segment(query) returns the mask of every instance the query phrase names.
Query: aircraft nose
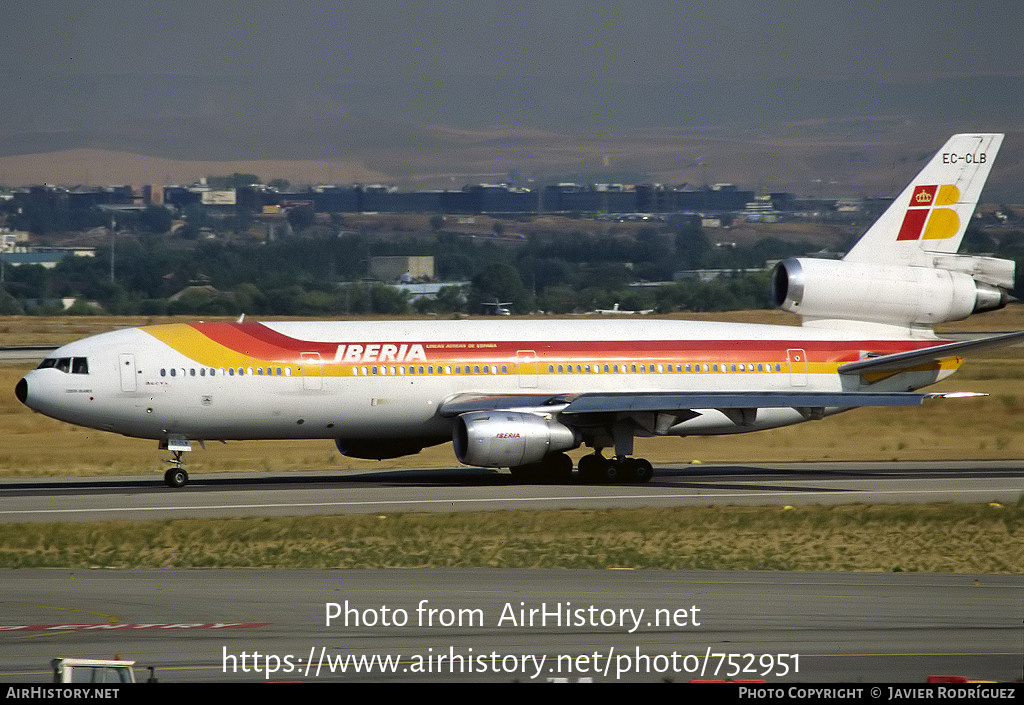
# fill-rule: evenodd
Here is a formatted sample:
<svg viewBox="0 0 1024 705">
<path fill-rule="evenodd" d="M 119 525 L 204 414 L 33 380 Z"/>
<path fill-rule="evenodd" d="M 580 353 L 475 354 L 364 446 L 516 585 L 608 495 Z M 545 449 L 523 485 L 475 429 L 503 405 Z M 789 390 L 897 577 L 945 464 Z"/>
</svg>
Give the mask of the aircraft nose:
<svg viewBox="0 0 1024 705">
<path fill-rule="evenodd" d="M 15 392 L 16 396 L 21 403 L 25 404 L 28 396 L 28 381 L 23 377 L 17 384 L 15 388 Z"/>
</svg>

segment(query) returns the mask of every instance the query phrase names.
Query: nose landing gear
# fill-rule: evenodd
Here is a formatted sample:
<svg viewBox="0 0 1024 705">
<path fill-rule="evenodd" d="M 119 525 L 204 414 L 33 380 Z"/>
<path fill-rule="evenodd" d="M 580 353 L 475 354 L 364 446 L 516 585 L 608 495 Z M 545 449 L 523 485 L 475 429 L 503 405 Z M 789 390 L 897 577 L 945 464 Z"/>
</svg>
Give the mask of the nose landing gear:
<svg viewBox="0 0 1024 705">
<path fill-rule="evenodd" d="M 174 459 L 164 461 L 175 464 L 175 467 L 168 469 L 164 475 L 164 481 L 167 486 L 173 488 L 180 488 L 185 486 L 189 480 L 187 471 L 183 468 L 182 451 L 173 451 Z"/>
<path fill-rule="evenodd" d="M 191 451 L 191 444 L 187 438 L 180 436 L 169 436 L 167 440 L 160 442 L 160 449 L 172 451 L 173 459 L 165 459 L 165 461 L 175 466 L 167 470 L 164 475 L 164 482 L 168 487 L 177 488 L 184 487 L 188 482 L 189 476 L 184 467 L 183 453 Z"/>
</svg>

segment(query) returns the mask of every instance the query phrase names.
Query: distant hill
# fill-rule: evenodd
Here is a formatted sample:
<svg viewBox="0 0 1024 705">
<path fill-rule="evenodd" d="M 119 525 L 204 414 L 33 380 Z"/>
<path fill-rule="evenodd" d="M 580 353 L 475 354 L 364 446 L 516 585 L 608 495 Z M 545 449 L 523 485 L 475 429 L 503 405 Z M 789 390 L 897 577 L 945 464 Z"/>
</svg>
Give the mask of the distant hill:
<svg viewBox="0 0 1024 705">
<path fill-rule="evenodd" d="M 5 102 L 0 129 L 0 183 L 11 185 L 44 182 L 83 184 L 174 182 L 237 171 L 300 183 L 382 181 L 405 187 L 460 188 L 467 183 L 563 180 L 686 183 L 734 182 L 753 189 L 831 195 L 892 195 L 952 132 L 999 131 L 1009 133 L 986 192 L 988 198 L 1020 201 L 1024 187 L 1024 77 L 1015 75 L 929 77 L 888 82 L 816 81 L 798 85 L 743 79 L 726 82 L 684 75 L 676 79 L 657 77 L 648 83 L 566 81 L 558 76 L 449 76 L 433 80 L 349 81 L 320 76 L 299 76 L 287 81 L 270 81 L 251 76 L 32 76 L 0 74 L 0 90 L 18 99 Z"/>
<path fill-rule="evenodd" d="M 517 175 L 525 185 L 527 176 L 536 175 L 537 180 L 622 181 L 653 181 L 672 185 L 729 182 L 762 191 L 788 191 L 808 195 L 893 196 L 943 142 L 945 135 L 921 144 L 906 144 L 788 139 L 707 140 L 670 133 L 653 133 L 584 140 L 552 133 L 506 134 L 499 141 L 491 131 L 451 131 L 421 145 L 363 153 L 350 160 L 253 159 L 230 161 L 181 160 L 100 149 L 82 149 L 0 157 L 0 185 L 10 186 L 49 183 L 68 185 L 155 184 L 189 183 L 207 176 L 251 172 L 265 181 L 282 177 L 295 185 L 334 183 L 391 183 L 406 188 L 460 188 L 469 183 L 504 182 Z M 1024 132 L 1009 133 L 985 191 L 988 202 L 1024 203 Z"/>
<path fill-rule="evenodd" d="M 275 178 L 284 178 L 295 184 L 376 183 L 387 181 L 387 176 L 360 163 L 344 161 L 318 162 L 310 160 L 287 160 L 186 161 L 99 149 L 75 149 L 55 152 L 0 157 L 0 185 L 26 185 L 47 183 L 73 186 L 127 184 L 138 186 L 146 184 L 188 184 L 205 177 L 238 173 L 255 174 L 265 182 Z"/>
</svg>

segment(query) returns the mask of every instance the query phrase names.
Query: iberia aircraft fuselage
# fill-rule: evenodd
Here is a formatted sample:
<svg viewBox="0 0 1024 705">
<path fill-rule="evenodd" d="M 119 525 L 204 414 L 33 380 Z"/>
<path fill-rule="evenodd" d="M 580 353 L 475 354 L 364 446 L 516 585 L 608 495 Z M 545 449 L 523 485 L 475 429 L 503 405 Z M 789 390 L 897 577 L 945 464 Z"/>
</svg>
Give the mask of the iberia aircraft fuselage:
<svg viewBox="0 0 1024 705">
<path fill-rule="evenodd" d="M 553 414 L 561 410 L 550 399 L 566 402 L 586 394 L 861 392 L 869 382 L 836 373 L 841 364 L 859 360 L 864 353 L 889 354 L 935 346 L 936 340 L 867 339 L 800 327 L 666 321 L 540 321 L 205 323 L 160 325 L 112 332 L 63 346 L 25 378 L 20 394 L 31 408 L 63 421 L 142 438 L 210 440 L 337 438 L 340 448 L 388 458 L 394 449 L 418 448 L 451 440 L 456 418 L 445 413 L 445 406 L 466 399 L 519 398 Z M 744 432 L 792 424 L 839 409 L 822 403 L 760 409 L 753 415 L 733 406 L 692 410 L 679 416 L 652 409 L 646 435 L 693 435 Z M 960 361 L 956 358 L 870 383 L 872 391 L 904 391 L 928 385 L 955 371 Z M 579 439 L 597 447 L 613 446 L 615 439 L 598 423 L 593 431 L 582 428 Z M 628 409 L 607 412 L 635 417 Z"/>
<path fill-rule="evenodd" d="M 333 438 L 342 454 L 364 458 L 398 457 L 452 439 L 457 459 L 469 465 L 510 468 L 523 479 L 568 480 L 574 463 L 565 452 L 585 444 L 595 451 L 580 460 L 577 474 L 586 481 L 650 480 L 651 463 L 632 456 L 634 437 L 740 433 L 800 423 L 856 407 L 919 404 L 930 395 L 912 392 L 954 373 L 965 351 L 1020 340 L 1022 333 L 954 344 L 937 339 L 931 326 L 1004 305 L 1014 280 L 1013 262 L 955 253 L 1003 137 L 994 133 L 954 135 L 842 261 L 791 259 L 777 265 L 771 281 L 776 305 L 803 316 L 802 327 L 655 320 L 557 320 L 228 323 L 166 324 L 112 332 L 62 346 L 17 384 L 16 396 L 30 408 L 63 421 L 136 437 L 157 439 L 175 455 L 164 481 L 178 487 L 188 481 L 180 459 L 192 440 Z"/>
</svg>

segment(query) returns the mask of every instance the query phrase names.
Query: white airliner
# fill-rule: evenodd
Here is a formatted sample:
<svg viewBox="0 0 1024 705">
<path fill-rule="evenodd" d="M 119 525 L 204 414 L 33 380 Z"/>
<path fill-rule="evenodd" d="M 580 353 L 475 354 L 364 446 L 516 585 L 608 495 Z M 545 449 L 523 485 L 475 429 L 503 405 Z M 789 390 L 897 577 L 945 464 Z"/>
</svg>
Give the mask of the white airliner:
<svg viewBox="0 0 1024 705">
<path fill-rule="evenodd" d="M 859 406 L 913 405 L 939 395 L 913 392 L 957 371 L 963 352 L 1021 340 L 1024 332 L 953 344 L 936 338 L 932 326 L 1004 306 L 1014 282 L 1014 262 L 956 253 L 1003 138 L 1001 134 L 963 134 L 952 137 L 842 260 L 786 259 L 773 272 L 772 292 L 777 306 L 802 315 L 802 327 L 650 320 L 586 320 L 207 323 L 157 325 L 111 332 L 62 346 L 17 384 L 16 396 L 31 409 L 66 422 L 157 441 L 174 454 L 165 484 L 180 488 L 189 480 L 181 459 L 193 441 L 255 439 L 333 439 L 341 453 L 358 458 L 397 458 L 452 439 L 457 460 L 473 466 L 507 468 L 526 481 L 568 481 L 575 474 L 567 451 L 585 445 L 595 450 L 580 460 L 576 475 L 585 482 L 647 482 L 654 472 L 649 461 L 632 457 L 634 436 L 683 436 L 750 432 L 813 420 Z"/>
</svg>

